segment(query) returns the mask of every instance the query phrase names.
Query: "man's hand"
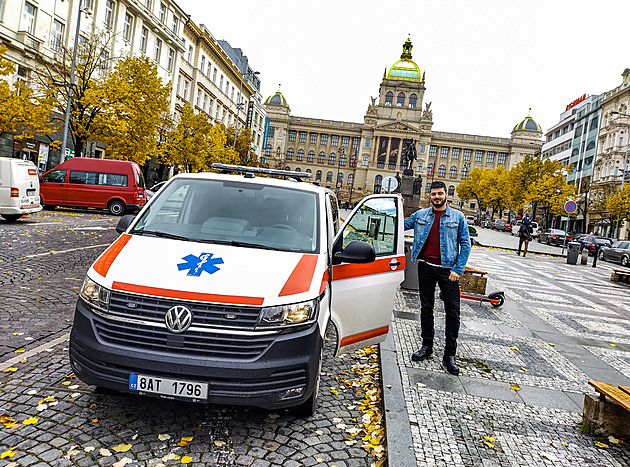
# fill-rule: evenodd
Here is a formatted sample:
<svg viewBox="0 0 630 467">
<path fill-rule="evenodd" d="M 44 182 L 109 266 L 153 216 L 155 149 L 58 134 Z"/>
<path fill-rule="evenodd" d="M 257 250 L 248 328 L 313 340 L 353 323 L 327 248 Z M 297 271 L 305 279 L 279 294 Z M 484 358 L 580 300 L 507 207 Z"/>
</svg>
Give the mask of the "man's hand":
<svg viewBox="0 0 630 467">
<path fill-rule="evenodd" d="M 451 270 L 450 272 L 449 279 L 449 280 L 454 281 L 458 281 L 460 277 L 460 275 Z"/>
</svg>

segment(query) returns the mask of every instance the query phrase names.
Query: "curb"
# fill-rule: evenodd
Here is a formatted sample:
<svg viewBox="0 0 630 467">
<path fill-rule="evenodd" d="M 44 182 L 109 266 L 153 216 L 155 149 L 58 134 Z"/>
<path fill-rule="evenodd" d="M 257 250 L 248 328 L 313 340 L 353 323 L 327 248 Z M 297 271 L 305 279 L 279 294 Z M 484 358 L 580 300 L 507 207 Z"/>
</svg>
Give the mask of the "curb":
<svg viewBox="0 0 630 467">
<path fill-rule="evenodd" d="M 484 245 L 475 239 L 471 238 L 471 242 L 472 246 L 476 246 L 484 248 L 491 248 L 500 249 L 504 250 L 517 252 L 518 250 L 517 248 L 507 247 L 502 246 Z M 528 249 L 527 254 L 533 254 L 544 255 L 561 258 L 566 258 L 567 254 L 550 253 L 533 251 Z"/>
</svg>

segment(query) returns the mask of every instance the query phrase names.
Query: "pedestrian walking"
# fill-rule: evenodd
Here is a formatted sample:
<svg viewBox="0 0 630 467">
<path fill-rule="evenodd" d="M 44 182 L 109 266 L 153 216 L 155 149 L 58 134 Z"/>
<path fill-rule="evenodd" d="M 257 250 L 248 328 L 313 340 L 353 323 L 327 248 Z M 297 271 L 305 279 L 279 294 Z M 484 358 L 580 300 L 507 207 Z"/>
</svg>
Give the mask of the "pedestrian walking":
<svg viewBox="0 0 630 467">
<path fill-rule="evenodd" d="M 459 368 L 455 360 L 457 341 L 460 324 L 460 295 L 459 278 L 463 273 L 471 248 L 468 226 L 462 213 L 446 204 L 446 185 L 440 181 L 433 181 L 430 187 L 431 207 L 418 210 L 405 220 L 405 230 L 414 228 L 414 238 L 411 257 L 413 263 L 417 261 L 421 310 L 421 331 L 422 345 L 420 349 L 412 354 L 412 361 L 423 361 L 433 354 L 434 330 L 434 311 L 436 282 L 439 286 L 445 306 L 445 347 L 443 357 L 443 363 L 447 371 L 454 375 L 459 375 Z"/>
<path fill-rule="evenodd" d="M 527 223 L 523 222 L 520 227 L 518 233 L 519 238 L 519 242 L 517 254 L 520 256 L 522 247 L 524 244 L 523 257 L 525 257 L 527 253 L 528 245 L 532 238 L 532 230 L 531 223 Z"/>
</svg>

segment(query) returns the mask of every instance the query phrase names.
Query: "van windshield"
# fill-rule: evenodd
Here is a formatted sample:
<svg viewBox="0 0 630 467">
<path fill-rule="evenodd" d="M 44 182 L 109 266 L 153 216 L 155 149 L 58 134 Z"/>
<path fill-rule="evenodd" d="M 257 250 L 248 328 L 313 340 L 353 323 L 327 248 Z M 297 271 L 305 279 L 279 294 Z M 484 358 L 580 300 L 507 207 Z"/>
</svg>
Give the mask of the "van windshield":
<svg viewBox="0 0 630 467">
<path fill-rule="evenodd" d="M 238 246 L 310 253 L 318 252 L 319 211 L 317 194 L 312 192 L 239 181 L 207 180 L 179 178 L 165 185 L 155 196 L 153 201 L 141 215 L 131 232 L 133 234 L 151 235 L 212 243 L 223 243 Z"/>
</svg>

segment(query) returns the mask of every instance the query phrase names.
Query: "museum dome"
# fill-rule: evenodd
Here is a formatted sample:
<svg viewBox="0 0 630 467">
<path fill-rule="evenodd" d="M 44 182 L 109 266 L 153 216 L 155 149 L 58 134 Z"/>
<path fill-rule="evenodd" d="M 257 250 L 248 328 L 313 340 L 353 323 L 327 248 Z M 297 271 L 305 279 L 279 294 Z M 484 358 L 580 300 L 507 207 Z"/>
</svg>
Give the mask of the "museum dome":
<svg viewBox="0 0 630 467">
<path fill-rule="evenodd" d="M 392 80 L 400 80 L 422 82 L 423 80 L 420 70 L 416 63 L 412 60 L 412 56 L 411 52 L 412 46 L 411 40 L 408 38 L 403 45 L 403 52 L 399 60 L 392 65 L 386 75 L 386 78 Z"/>
<path fill-rule="evenodd" d="M 289 106 L 287 101 L 281 92 L 278 90 L 274 95 L 267 98 L 264 103 L 266 105 L 276 105 L 286 107 L 288 108 Z"/>
<path fill-rule="evenodd" d="M 542 130 L 539 124 L 532 119 L 529 114 L 524 120 L 519 123 L 514 127 L 513 131 L 519 131 L 521 130 L 538 132 L 542 133 Z"/>
</svg>

